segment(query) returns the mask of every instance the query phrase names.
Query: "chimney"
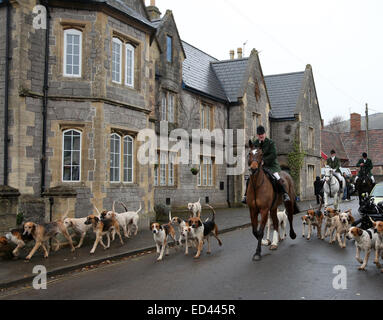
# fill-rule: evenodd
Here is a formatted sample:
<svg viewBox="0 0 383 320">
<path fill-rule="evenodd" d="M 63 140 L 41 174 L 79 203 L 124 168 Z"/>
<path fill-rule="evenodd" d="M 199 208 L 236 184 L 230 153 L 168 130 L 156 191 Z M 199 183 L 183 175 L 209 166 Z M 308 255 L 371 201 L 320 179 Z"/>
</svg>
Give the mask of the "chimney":
<svg viewBox="0 0 383 320">
<path fill-rule="evenodd" d="M 242 55 L 243 53 L 242 48 L 239 48 L 237 49 L 238 59 L 242 59 Z"/>
<path fill-rule="evenodd" d="M 235 51 L 234 50 L 230 50 L 230 60 L 234 60 Z"/>
<path fill-rule="evenodd" d="M 161 13 L 157 7 L 156 8 L 155 0 L 150 0 L 150 6 L 147 6 L 146 9 L 148 13 L 149 17 L 151 21 L 160 19 L 161 17 Z"/>
<path fill-rule="evenodd" d="M 350 117 L 350 132 L 357 132 L 361 131 L 361 115 L 357 113 L 352 113 Z"/>
</svg>

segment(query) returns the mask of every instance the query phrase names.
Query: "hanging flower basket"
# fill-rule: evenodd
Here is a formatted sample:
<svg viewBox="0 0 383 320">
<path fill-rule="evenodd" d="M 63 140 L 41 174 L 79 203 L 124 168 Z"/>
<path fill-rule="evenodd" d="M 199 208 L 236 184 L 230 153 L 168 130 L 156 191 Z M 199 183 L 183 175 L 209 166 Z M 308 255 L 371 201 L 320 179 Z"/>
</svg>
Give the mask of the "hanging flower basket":
<svg viewBox="0 0 383 320">
<path fill-rule="evenodd" d="M 196 168 L 191 168 L 191 172 L 193 175 L 197 175 L 199 172 L 200 171 Z"/>
</svg>

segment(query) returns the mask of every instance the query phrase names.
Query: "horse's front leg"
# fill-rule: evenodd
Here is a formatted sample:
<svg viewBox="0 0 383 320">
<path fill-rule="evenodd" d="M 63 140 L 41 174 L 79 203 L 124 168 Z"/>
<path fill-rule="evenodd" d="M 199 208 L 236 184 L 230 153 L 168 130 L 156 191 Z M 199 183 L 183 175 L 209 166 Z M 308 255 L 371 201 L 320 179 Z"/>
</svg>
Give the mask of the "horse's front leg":
<svg viewBox="0 0 383 320">
<path fill-rule="evenodd" d="M 270 247 L 270 250 L 275 250 L 278 248 L 279 238 L 279 223 L 277 215 L 277 209 L 275 209 L 270 212 L 270 214 L 273 224 L 274 231 L 273 234 L 273 239 L 272 243 Z"/>
<path fill-rule="evenodd" d="M 328 206 L 328 195 L 325 191 L 324 193 L 324 207 L 327 208 Z"/>
<path fill-rule="evenodd" d="M 267 225 L 266 238 L 265 240 L 262 240 L 262 245 L 266 246 L 270 246 L 271 245 L 270 236 L 271 222 L 272 224 L 272 222 L 270 215 L 267 221 Z"/>
<path fill-rule="evenodd" d="M 254 236 L 258 241 L 259 238 L 257 229 L 258 227 L 258 215 L 259 211 L 255 208 L 250 208 L 250 215 L 252 226 L 252 232 Z"/>
<path fill-rule="evenodd" d="M 261 253 L 262 241 L 264 234 L 264 230 L 267 222 L 268 216 L 268 211 L 267 209 L 263 209 L 262 211 L 261 209 L 261 222 L 259 230 L 257 232 L 258 239 L 258 243 L 257 247 L 256 252 L 253 257 L 253 261 L 257 261 L 261 260 Z"/>
</svg>

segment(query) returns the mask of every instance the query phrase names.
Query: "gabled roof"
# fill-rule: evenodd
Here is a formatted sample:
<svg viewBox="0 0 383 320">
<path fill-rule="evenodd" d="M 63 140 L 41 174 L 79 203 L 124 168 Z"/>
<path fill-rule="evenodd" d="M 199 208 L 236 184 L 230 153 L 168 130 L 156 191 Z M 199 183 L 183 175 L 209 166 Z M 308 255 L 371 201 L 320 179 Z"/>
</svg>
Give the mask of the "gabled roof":
<svg viewBox="0 0 383 320">
<path fill-rule="evenodd" d="M 186 54 L 186 58 L 183 63 L 183 82 L 185 87 L 201 92 L 217 99 L 226 101 L 228 100 L 225 92 L 215 72 L 211 66 L 211 62 L 218 62 L 218 60 L 184 41 L 182 41 L 183 46 Z"/>
<path fill-rule="evenodd" d="M 293 119 L 298 100 L 302 90 L 305 71 L 301 72 L 282 74 L 265 76 L 265 80 L 268 93 L 270 99 L 271 107 L 271 114 L 272 118 L 277 119 Z"/>
<path fill-rule="evenodd" d="M 241 91 L 242 92 L 243 83 L 246 73 L 248 66 L 249 58 L 243 59 L 230 60 L 215 62 L 210 62 L 230 102 L 236 102 L 241 95 L 242 97 Z"/>
<path fill-rule="evenodd" d="M 75 0 L 77 1 L 71 0 L 61 0 L 61 2 L 66 2 L 89 3 L 99 3 L 113 8 L 121 12 L 142 23 L 154 29 L 153 25 L 148 18 L 144 2 L 141 0 L 137 0 L 136 4 L 137 4 L 136 8 L 129 6 L 126 1 L 122 0 Z"/>
<path fill-rule="evenodd" d="M 336 151 L 336 155 L 339 159 L 344 160 L 349 160 L 349 158 L 346 151 L 339 133 L 333 131 L 321 130 L 321 151 L 327 155 L 329 158 L 330 156 L 331 150 L 335 150 Z"/>
</svg>

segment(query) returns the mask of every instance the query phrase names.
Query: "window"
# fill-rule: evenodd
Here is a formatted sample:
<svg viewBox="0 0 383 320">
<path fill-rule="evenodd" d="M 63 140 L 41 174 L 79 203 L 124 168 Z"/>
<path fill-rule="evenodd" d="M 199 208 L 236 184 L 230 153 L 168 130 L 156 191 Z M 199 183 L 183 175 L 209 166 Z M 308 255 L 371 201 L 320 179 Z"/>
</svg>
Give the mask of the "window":
<svg viewBox="0 0 383 320">
<path fill-rule="evenodd" d="M 262 125 L 262 118 L 261 114 L 255 113 L 253 113 L 253 120 L 252 118 L 253 126 L 253 136 L 256 136 L 257 132 L 257 127 L 261 125 Z"/>
<path fill-rule="evenodd" d="M 112 49 L 112 81 L 117 83 L 121 83 L 121 69 L 122 63 L 121 65 L 122 49 L 122 43 L 119 39 L 115 38 L 113 38 Z"/>
<path fill-rule="evenodd" d="M 134 47 L 130 44 L 126 44 L 126 85 L 132 87 L 134 87 L 134 71 L 135 67 L 134 62 Z"/>
<path fill-rule="evenodd" d="M 315 166 L 311 165 L 308 165 L 307 180 L 308 186 L 312 187 L 315 180 Z"/>
<path fill-rule="evenodd" d="M 124 179 L 123 181 L 127 183 L 133 183 L 133 167 L 134 167 L 133 163 L 134 157 L 133 159 L 134 151 L 133 146 L 134 148 L 133 138 L 130 136 L 125 136 L 124 139 Z"/>
<path fill-rule="evenodd" d="M 134 138 L 128 135 L 123 137 L 115 133 L 112 133 L 110 139 L 110 182 L 121 182 L 121 177 L 120 173 L 123 172 L 122 178 L 123 183 L 134 183 Z"/>
<path fill-rule="evenodd" d="M 163 121 L 167 121 L 171 123 L 175 123 L 175 94 L 174 94 L 170 92 L 163 92 L 162 96 L 161 107 L 161 120 Z"/>
<path fill-rule="evenodd" d="M 63 166 L 63 181 L 70 182 L 79 182 L 81 175 L 81 132 L 74 130 L 68 130 L 63 132 L 63 156 L 62 160 Z"/>
<path fill-rule="evenodd" d="M 120 180 L 120 160 L 121 154 L 120 152 L 121 138 L 120 136 L 116 134 L 112 134 L 111 136 L 110 147 L 111 149 L 110 154 L 111 158 L 110 163 L 110 181 L 113 182 L 119 182 Z"/>
<path fill-rule="evenodd" d="M 212 158 L 208 157 L 203 157 L 201 162 L 200 167 L 198 178 L 198 186 L 213 186 L 213 173 L 214 167 Z"/>
<path fill-rule="evenodd" d="M 311 127 L 309 127 L 308 136 L 308 149 L 314 149 L 315 142 L 314 138 L 315 140 L 314 133 L 314 129 Z"/>
<path fill-rule="evenodd" d="M 64 31 L 64 76 L 71 77 L 81 77 L 82 50 L 82 32 L 74 29 L 69 29 Z"/>
<path fill-rule="evenodd" d="M 205 129 L 212 130 L 213 125 L 212 124 L 212 107 L 205 104 L 202 104 L 201 109 L 201 129 Z"/>
<path fill-rule="evenodd" d="M 160 185 L 161 186 L 173 186 L 175 185 L 176 157 L 176 153 L 172 153 L 165 151 L 159 151 L 156 156 L 156 160 L 157 164 L 154 169 L 154 185 L 156 186 Z M 160 160 L 158 164 L 158 159 Z"/>
<path fill-rule="evenodd" d="M 173 43 L 172 39 L 173 40 L 171 36 L 167 36 L 167 61 L 171 63 L 172 62 L 173 54 Z"/>
</svg>

